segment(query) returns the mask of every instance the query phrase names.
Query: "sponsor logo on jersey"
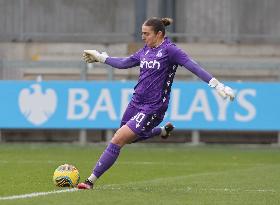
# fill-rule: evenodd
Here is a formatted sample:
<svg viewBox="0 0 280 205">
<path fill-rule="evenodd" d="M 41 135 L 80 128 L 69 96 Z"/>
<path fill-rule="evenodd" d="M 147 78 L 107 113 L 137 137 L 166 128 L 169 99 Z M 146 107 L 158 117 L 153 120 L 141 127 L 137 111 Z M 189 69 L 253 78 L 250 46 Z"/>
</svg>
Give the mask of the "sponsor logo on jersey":
<svg viewBox="0 0 280 205">
<path fill-rule="evenodd" d="M 147 68 L 160 69 L 160 63 L 156 60 L 147 61 L 144 59 L 142 60 L 141 60 L 140 64 L 140 68 Z"/>
</svg>

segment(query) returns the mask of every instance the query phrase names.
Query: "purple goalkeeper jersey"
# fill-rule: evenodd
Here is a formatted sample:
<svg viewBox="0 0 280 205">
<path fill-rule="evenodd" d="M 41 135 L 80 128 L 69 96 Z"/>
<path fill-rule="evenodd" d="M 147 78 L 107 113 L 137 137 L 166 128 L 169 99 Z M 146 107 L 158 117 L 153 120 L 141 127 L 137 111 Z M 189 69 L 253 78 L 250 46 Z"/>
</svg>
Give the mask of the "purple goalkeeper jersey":
<svg viewBox="0 0 280 205">
<path fill-rule="evenodd" d="M 141 49 L 129 57 L 124 58 L 108 57 L 105 62 L 107 64 L 113 67 L 121 69 L 132 68 L 130 67 L 140 66 L 140 73 L 138 81 L 135 87 L 131 103 L 135 106 L 148 112 L 160 109 L 161 108 L 167 108 L 170 96 L 171 88 L 172 84 L 178 65 L 185 67 L 204 81 L 208 83 L 213 76 L 206 71 L 193 60 L 183 51 L 180 49 L 165 36 L 163 43 L 157 47 L 151 48 L 146 45 Z"/>
</svg>

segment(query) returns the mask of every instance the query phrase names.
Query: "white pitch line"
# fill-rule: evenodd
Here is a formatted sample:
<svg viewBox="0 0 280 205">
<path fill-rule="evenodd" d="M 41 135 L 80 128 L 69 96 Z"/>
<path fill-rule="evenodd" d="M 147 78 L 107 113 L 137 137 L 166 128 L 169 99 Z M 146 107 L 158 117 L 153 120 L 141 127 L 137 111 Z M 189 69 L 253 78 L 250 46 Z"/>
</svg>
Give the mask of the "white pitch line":
<svg viewBox="0 0 280 205">
<path fill-rule="evenodd" d="M 221 192 L 264 192 L 277 193 L 277 191 L 273 189 L 249 189 L 233 188 L 205 188 L 200 190 L 204 191 L 208 191 Z"/>
<path fill-rule="evenodd" d="M 8 196 L 4 197 L 0 197 L 0 201 L 3 200 L 11 200 L 20 199 L 31 198 L 35 197 L 48 195 L 53 194 L 63 193 L 67 192 L 71 192 L 78 191 L 78 189 L 74 188 L 70 189 L 60 190 L 55 191 L 45 192 L 36 192 L 28 194 L 18 195 Z"/>
</svg>

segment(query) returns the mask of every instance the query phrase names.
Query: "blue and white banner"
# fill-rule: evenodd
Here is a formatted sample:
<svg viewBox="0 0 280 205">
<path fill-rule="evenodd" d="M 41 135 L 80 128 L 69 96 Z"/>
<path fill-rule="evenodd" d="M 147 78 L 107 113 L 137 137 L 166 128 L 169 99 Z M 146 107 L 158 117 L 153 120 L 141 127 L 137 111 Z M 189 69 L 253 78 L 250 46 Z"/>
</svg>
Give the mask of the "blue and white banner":
<svg viewBox="0 0 280 205">
<path fill-rule="evenodd" d="M 47 128 L 78 129 L 82 128 L 91 129 L 105 129 L 118 128 L 123 113 L 132 95 L 135 82 L 97 81 L 99 82 L 83 81 L 50 81 L 46 82 L 26 81 L 0 81 L 0 128 Z M 175 124 L 176 129 L 219 130 L 280 130 L 280 123 L 279 119 L 280 113 L 280 83 L 239 83 L 225 82 L 236 90 L 236 100 L 232 102 L 225 100 L 218 96 L 216 92 L 203 82 L 176 82 L 173 86 L 169 108 L 166 114 L 164 122 L 171 121 Z"/>
</svg>

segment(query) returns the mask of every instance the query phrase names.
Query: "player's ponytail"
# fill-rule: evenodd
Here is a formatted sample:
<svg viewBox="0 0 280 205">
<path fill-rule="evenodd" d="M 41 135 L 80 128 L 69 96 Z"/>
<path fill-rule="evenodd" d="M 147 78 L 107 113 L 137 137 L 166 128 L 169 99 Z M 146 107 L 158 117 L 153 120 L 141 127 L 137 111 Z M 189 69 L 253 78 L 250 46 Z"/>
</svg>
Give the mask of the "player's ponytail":
<svg viewBox="0 0 280 205">
<path fill-rule="evenodd" d="M 171 18 L 164 17 L 166 18 L 161 18 L 161 20 L 163 24 L 165 27 L 173 23 L 173 19 Z"/>
</svg>

